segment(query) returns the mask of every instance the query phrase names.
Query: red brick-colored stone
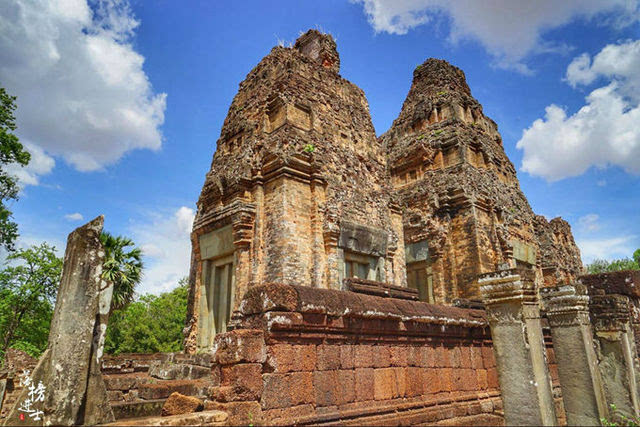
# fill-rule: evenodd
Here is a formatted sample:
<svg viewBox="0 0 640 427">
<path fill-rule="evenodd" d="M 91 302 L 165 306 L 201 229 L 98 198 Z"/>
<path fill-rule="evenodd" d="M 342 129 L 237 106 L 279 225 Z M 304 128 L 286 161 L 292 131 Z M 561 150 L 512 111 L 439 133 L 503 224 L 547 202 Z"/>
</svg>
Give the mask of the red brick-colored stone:
<svg viewBox="0 0 640 427">
<path fill-rule="evenodd" d="M 407 360 L 408 356 L 408 347 L 404 346 L 391 346 L 389 348 L 390 358 L 390 362 L 391 366 L 400 367 L 406 367 L 408 364 Z"/>
<path fill-rule="evenodd" d="M 315 398 L 316 406 L 327 406 L 336 405 L 340 398 L 339 396 L 342 391 L 337 370 L 331 370 L 329 371 L 317 371 L 313 373 L 313 387 L 315 394 Z"/>
<path fill-rule="evenodd" d="M 221 370 L 221 385 L 224 386 L 232 387 L 236 396 L 235 400 L 259 400 L 262 393 L 263 382 L 262 381 L 262 365 L 257 363 L 244 363 L 228 366 L 223 366 Z"/>
<path fill-rule="evenodd" d="M 449 367 L 450 365 L 450 358 L 449 349 L 443 346 L 438 346 L 435 350 L 435 366 L 440 368 Z"/>
<path fill-rule="evenodd" d="M 485 366 L 483 366 L 483 362 L 481 348 L 475 345 L 470 347 L 471 359 L 472 368 L 477 369 L 481 369 Z"/>
<path fill-rule="evenodd" d="M 424 389 L 427 394 L 433 394 L 437 393 L 441 391 L 441 384 L 440 369 L 429 368 L 423 369 L 424 385 Z"/>
<path fill-rule="evenodd" d="M 440 390 L 446 392 L 455 390 L 453 382 L 454 381 L 453 376 L 453 369 L 449 368 L 443 368 L 436 371 L 439 373 L 440 386 Z"/>
<path fill-rule="evenodd" d="M 204 410 L 204 405 L 203 401 L 195 397 L 183 395 L 177 392 L 174 392 L 168 397 L 163 406 L 161 412 L 161 416 L 167 416 L 191 413 Z"/>
<path fill-rule="evenodd" d="M 465 368 L 472 368 L 471 357 L 470 348 L 467 346 L 464 346 L 460 347 L 460 367 Z"/>
<path fill-rule="evenodd" d="M 354 366 L 357 368 L 369 368 L 374 366 L 373 361 L 373 353 L 371 345 L 360 344 L 354 346 Z"/>
<path fill-rule="evenodd" d="M 397 388 L 397 394 L 393 397 L 405 397 L 407 388 L 406 381 L 407 369 L 404 367 L 398 367 L 394 368 L 393 367 L 396 380 Z"/>
<path fill-rule="evenodd" d="M 412 397 L 419 396 L 423 394 L 425 385 L 424 370 L 418 367 L 407 367 L 406 386 L 406 397 Z"/>
<path fill-rule="evenodd" d="M 356 401 L 366 401 L 374 399 L 374 368 L 356 368 L 355 371 L 355 385 Z"/>
<path fill-rule="evenodd" d="M 383 345 L 376 345 L 378 346 L 373 346 L 372 350 L 373 358 L 373 367 L 379 368 L 383 368 L 391 366 L 391 356 L 390 351 L 388 347 Z"/>
<path fill-rule="evenodd" d="M 341 355 L 340 350 L 340 346 L 336 345 L 328 345 L 317 345 L 317 369 L 322 371 L 325 370 L 335 370 L 340 368 Z"/>
<path fill-rule="evenodd" d="M 377 368 L 374 372 L 374 394 L 375 400 L 387 400 L 396 397 L 398 394 L 396 376 L 393 368 Z"/>
<path fill-rule="evenodd" d="M 497 369 L 495 368 L 491 368 L 487 370 L 487 375 L 488 387 L 498 389 L 499 387 L 499 383 Z"/>
<path fill-rule="evenodd" d="M 354 355 L 355 353 L 354 346 L 345 344 L 345 345 L 340 346 L 340 369 L 353 369 L 355 366 L 355 359 Z"/>
<path fill-rule="evenodd" d="M 483 365 L 485 369 L 491 368 L 495 366 L 495 360 L 493 350 L 493 348 L 489 346 L 483 346 L 481 350 L 482 352 Z"/>
<path fill-rule="evenodd" d="M 476 372 L 478 388 L 480 390 L 484 390 L 488 388 L 487 371 L 488 370 L 482 369 L 477 369 Z"/>
<path fill-rule="evenodd" d="M 261 404 L 263 409 L 283 408 L 314 402 L 314 390 L 315 384 L 313 380 L 313 374 L 310 372 L 292 372 L 284 374 L 276 373 L 263 375 L 264 387 L 264 392 L 261 399 Z"/>
<path fill-rule="evenodd" d="M 339 370 L 338 373 L 338 381 L 341 392 L 338 394 L 336 402 L 339 405 L 352 402 L 356 400 L 355 381 L 355 370 Z"/>
<path fill-rule="evenodd" d="M 265 361 L 266 357 L 266 352 L 263 331 L 259 330 L 243 329 L 240 329 L 222 334 L 218 334 L 215 339 L 217 350 L 215 356 L 215 360 L 222 365 L 242 362 L 253 363 L 261 363 Z"/>
</svg>

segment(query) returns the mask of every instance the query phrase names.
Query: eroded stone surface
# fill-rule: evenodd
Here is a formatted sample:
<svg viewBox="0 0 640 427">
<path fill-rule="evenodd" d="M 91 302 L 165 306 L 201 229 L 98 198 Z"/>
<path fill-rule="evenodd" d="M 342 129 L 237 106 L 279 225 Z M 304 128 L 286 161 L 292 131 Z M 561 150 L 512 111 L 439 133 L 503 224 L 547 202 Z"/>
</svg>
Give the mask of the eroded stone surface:
<svg viewBox="0 0 640 427">
<path fill-rule="evenodd" d="M 48 347 L 31 375 L 31 380 L 35 386 L 41 382 L 46 389 L 41 409 L 43 413 L 41 417 L 31 417 L 18 409 L 28 396 L 28 388 L 23 390 L 5 422 L 9 425 L 24 424 L 55 424 L 64 425 L 107 422 L 114 420 L 107 399 L 106 389 L 100 373 L 101 357 L 98 344 L 99 331 L 95 326 L 100 324 L 99 313 L 100 294 L 111 286 L 101 278 L 104 250 L 99 239 L 104 220 L 101 216 L 69 234 L 64 260 L 63 271 L 50 330 Z M 20 420 L 20 414 L 26 417 L 25 421 Z"/>
<path fill-rule="evenodd" d="M 202 400 L 192 396 L 186 396 L 174 391 L 167 399 L 164 405 L 163 404 L 161 415 L 164 416 L 168 416 L 191 413 L 201 411 L 204 409 L 204 404 Z"/>
</svg>

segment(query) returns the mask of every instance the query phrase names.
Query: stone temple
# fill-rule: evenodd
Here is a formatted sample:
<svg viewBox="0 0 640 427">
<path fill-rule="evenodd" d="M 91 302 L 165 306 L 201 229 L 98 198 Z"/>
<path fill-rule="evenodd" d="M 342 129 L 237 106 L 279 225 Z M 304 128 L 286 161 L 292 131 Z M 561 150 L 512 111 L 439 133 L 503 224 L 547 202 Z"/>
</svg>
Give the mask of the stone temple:
<svg viewBox="0 0 640 427">
<path fill-rule="evenodd" d="M 33 368 L 32 379 L 46 383 L 46 392 L 36 409 L 43 411 L 40 421 L 25 419 L 28 425 L 106 424 L 117 425 L 588 425 L 627 423 L 618 416 L 640 417 L 640 271 L 586 275 L 568 223 L 559 218 L 549 221 L 533 212 L 519 186 L 514 167 L 505 154 L 497 127 L 473 97 L 461 70 L 441 60 L 429 59 L 415 69 L 411 87 L 400 113 L 388 131 L 376 138 L 364 92 L 339 75 L 339 57 L 333 37 L 310 29 L 290 48 L 276 47 L 247 75 L 230 107 L 200 198 L 193 229 L 190 286 L 183 353 L 101 355 L 112 287 L 101 279 L 100 217 L 70 234 L 47 351 L 37 363 L 9 353 L 10 371 L 0 371 L 0 424 L 23 425 L 24 403 L 32 391 L 20 379 Z"/>
<path fill-rule="evenodd" d="M 377 139 L 364 92 L 339 74 L 340 60 L 333 38 L 312 29 L 300 37 L 292 48 L 275 47 L 247 76 L 230 106 L 200 198 L 192 235 L 192 251 L 189 347 L 193 350 L 211 348 L 215 334 L 224 331 L 250 286 L 267 282 L 345 290 L 377 287 L 380 292 L 402 292 L 401 288 L 413 289 L 420 300 L 441 304 L 480 299 L 477 276 L 501 268 L 526 267 L 534 272 L 537 287 L 575 281 L 583 266 L 568 223 L 558 217 L 550 222 L 534 214 L 518 184 L 515 168 L 505 154 L 496 123 L 483 114 L 482 107 L 472 96 L 462 71 L 443 60 L 429 59 L 414 70 L 413 83 L 398 117 L 390 129 Z"/>
</svg>

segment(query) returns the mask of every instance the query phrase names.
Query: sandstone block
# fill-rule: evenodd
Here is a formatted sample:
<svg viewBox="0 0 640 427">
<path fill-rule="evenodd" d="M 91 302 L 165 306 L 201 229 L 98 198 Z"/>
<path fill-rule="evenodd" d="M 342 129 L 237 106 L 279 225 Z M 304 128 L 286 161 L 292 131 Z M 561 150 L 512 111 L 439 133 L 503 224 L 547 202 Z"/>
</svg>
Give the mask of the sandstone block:
<svg viewBox="0 0 640 427">
<path fill-rule="evenodd" d="M 228 425 L 235 426 L 258 425 L 264 425 L 262 409 L 259 402 L 252 401 L 250 402 L 230 402 L 224 403 L 212 401 L 206 401 L 204 404 L 205 411 L 216 410 L 224 412 L 228 414 Z"/>
<path fill-rule="evenodd" d="M 374 368 L 356 368 L 355 371 L 355 385 L 356 401 L 366 401 L 374 399 Z"/>
<path fill-rule="evenodd" d="M 314 382 L 312 372 L 293 372 L 284 374 L 278 373 L 263 374 L 264 388 L 265 392 L 261 395 L 261 405 L 264 410 L 278 408 L 284 408 L 314 402 Z"/>
<path fill-rule="evenodd" d="M 162 408 L 161 415 L 163 416 L 167 416 L 191 413 L 201 411 L 204 409 L 204 405 L 203 401 L 195 397 L 183 395 L 177 392 L 173 392 L 167 399 Z"/>
<path fill-rule="evenodd" d="M 217 348 L 215 359 L 219 364 L 226 365 L 236 363 L 263 363 L 266 359 L 266 352 L 263 331 L 259 330 L 240 329 L 215 336 L 215 341 Z"/>
<path fill-rule="evenodd" d="M 375 400 L 387 400 L 398 396 L 398 384 L 394 368 L 378 368 L 374 370 L 374 396 Z"/>
<path fill-rule="evenodd" d="M 402 346 L 392 346 L 389 348 L 390 358 L 390 362 L 391 366 L 400 367 L 406 367 L 408 363 L 407 364 L 408 352 L 408 347 Z"/>
<path fill-rule="evenodd" d="M 373 359 L 373 346 L 363 344 L 359 344 L 354 346 L 354 366 L 357 368 L 369 368 L 374 366 Z"/>
<path fill-rule="evenodd" d="M 340 399 L 340 395 L 342 392 L 342 388 L 339 380 L 338 371 L 334 370 L 329 371 L 317 371 L 313 373 L 313 388 L 315 392 L 315 398 L 316 406 L 327 406 L 336 405 Z"/>
<path fill-rule="evenodd" d="M 223 366 L 221 369 L 221 385 L 224 386 L 232 387 L 234 391 L 234 401 L 243 400 L 243 401 L 254 400 L 259 400 L 262 394 L 263 383 L 262 380 L 262 365 L 257 363 L 242 363 L 237 365 Z"/>
<path fill-rule="evenodd" d="M 372 346 L 373 362 L 372 366 L 376 368 L 385 368 L 391 366 L 391 356 L 390 351 L 388 347 L 383 345 L 378 345 L 376 346 Z"/>
</svg>

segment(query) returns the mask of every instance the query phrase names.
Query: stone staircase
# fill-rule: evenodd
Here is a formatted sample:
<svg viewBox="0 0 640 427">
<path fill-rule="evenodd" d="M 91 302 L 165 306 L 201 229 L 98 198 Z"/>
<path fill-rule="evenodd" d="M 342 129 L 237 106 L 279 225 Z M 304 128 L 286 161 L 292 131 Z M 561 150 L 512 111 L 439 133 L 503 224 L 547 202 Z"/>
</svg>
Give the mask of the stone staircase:
<svg viewBox="0 0 640 427">
<path fill-rule="evenodd" d="M 212 369 L 213 357 L 207 354 L 189 355 L 181 353 L 161 353 L 157 354 L 127 354 L 116 356 L 106 356 L 103 361 L 102 371 L 107 390 L 110 403 L 117 421 L 136 422 L 143 418 L 160 416 L 162 407 L 171 393 L 178 392 L 184 395 L 198 397 L 204 400 L 208 394 L 208 390 L 213 384 Z"/>
</svg>

